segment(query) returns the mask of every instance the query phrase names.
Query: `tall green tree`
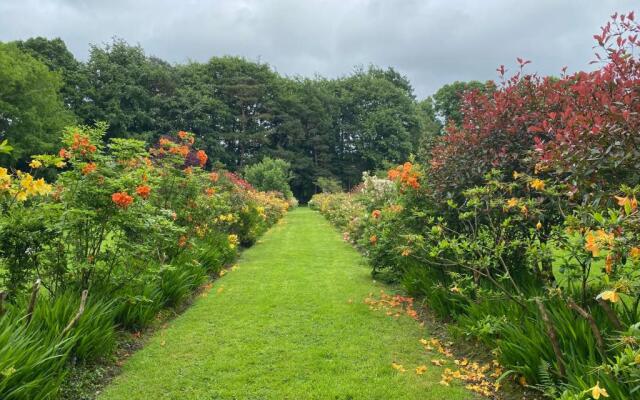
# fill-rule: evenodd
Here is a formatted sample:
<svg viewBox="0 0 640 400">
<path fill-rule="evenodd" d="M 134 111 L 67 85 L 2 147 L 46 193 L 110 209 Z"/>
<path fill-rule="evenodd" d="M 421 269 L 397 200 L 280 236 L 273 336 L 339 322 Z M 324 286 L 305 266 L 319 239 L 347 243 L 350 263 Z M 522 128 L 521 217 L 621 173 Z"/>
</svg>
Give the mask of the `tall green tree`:
<svg viewBox="0 0 640 400">
<path fill-rule="evenodd" d="M 51 72 L 47 66 L 30 55 L 20 50 L 16 44 L 10 44 L 0 43 L 0 141 L 7 139 L 14 149 L 11 155 L 2 155 L 0 161 L 4 164 L 15 164 L 27 161 L 31 154 L 48 152 L 57 150 L 59 134 L 64 126 L 73 122 L 73 116 L 64 106 L 60 92 L 63 85 L 62 77 L 56 72 Z"/>
<path fill-rule="evenodd" d="M 266 64 L 256 63 L 237 57 L 212 58 L 204 67 L 206 81 L 213 92 L 214 96 L 226 105 L 221 111 L 220 138 L 224 146 L 227 157 L 226 164 L 233 168 L 241 168 L 248 164 L 258 161 L 261 150 L 269 141 L 269 136 L 273 128 L 273 111 L 277 94 L 278 75 Z"/>
<path fill-rule="evenodd" d="M 373 170 L 385 167 L 387 162 L 396 163 L 405 160 L 417 145 L 420 135 L 420 121 L 417 115 L 417 107 L 411 87 L 406 79 L 392 69 L 383 70 L 372 67 L 367 70 L 358 70 L 352 76 L 336 81 L 336 92 L 340 106 L 335 151 L 338 158 L 338 167 L 343 171 L 341 178 L 348 188 L 360 181 L 362 172 L 368 170 Z"/>
<path fill-rule="evenodd" d="M 105 121 L 110 125 L 106 136 L 140 137 L 148 139 L 159 134 L 162 129 L 174 125 L 167 121 L 166 111 L 171 103 L 166 100 L 175 94 L 174 69 L 167 63 L 156 58 L 146 56 L 142 48 L 138 46 L 132 46 L 119 38 L 104 47 L 92 46 L 86 68 L 88 85 L 84 103 L 76 113 L 87 123 L 93 123 L 97 121 Z"/>
<path fill-rule="evenodd" d="M 297 198 L 306 202 L 318 189 L 314 183 L 321 177 L 334 177 L 338 172 L 335 167 L 334 138 L 339 112 L 338 102 L 326 79 L 287 79 L 281 78 L 280 82 L 273 123 L 274 129 L 270 137 L 269 146 L 267 150 L 270 155 L 287 160 L 291 164 L 293 175 L 291 182 L 291 186 Z"/>
<path fill-rule="evenodd" d="M 69 50 L 63 40 L 59 38 L 49 39 L 42 37 L 36 37 L 21 41 L 16 41 L 15 44 L 22 50 L 47 65 L 51 71 L 57 72 L 61 76 L 63 84 L 61 88 L 61 94 L 65 105 L 74 112 L 80 111 L 83 106 L 88 87 L 85 65 L 77 60 Z"/>
<path fill-rule="evenodd" d="M 471 90 L 485 91 L 487 85 L 478 81 L 470 81 L 468 82 L 456 81 L 443 86 L 432 96 L 433 100 L 433 105 L 436 115 L 444 124 L 453 123 L 459 126 L 462 122 L 462 115 L 460 111 L 464 93 Z"/>
</svg>

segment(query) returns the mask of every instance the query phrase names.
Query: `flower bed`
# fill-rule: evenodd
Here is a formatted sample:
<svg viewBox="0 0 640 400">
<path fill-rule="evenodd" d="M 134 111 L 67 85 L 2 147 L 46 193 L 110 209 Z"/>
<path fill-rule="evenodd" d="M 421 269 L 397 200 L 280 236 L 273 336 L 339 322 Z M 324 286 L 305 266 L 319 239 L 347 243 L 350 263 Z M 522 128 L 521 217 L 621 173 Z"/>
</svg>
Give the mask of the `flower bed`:
<svg viewBox="0 0 640 400">
<path fill-rule="evenodd" d="M 550 79 L 520 73 L 504 79 L 504 66 L 498 69 L 504 81 L 486 92 L 467 92 L 462 108 L 463 124 L 450 126 L 421 163 L 409 162 L 388 171 L 386 184 L 364 184 L 356 194 L 319 194 L 309 203 L 344 232 L 344 237 L 366 253 L 376 276 L 401 281 L 410 294 L 422 297 L 432 313 L 454 322 L 455 333 L 482 341 L 493 349 L 510 377 L 552 398 L 575 399 L 608 397 L 620 399 L 640 399 L 640 223 L 636 197 L 640 189 L 638 134 L 640 130 L 640 62 L 635 51 L 640 30 L 633 14 L 615 15 L 596 38 L 601 49 L 601 69 Z M 521 68 L 529 63 L 519 59 Z"/>
<path fill-rule="evenodd" d="M 158 144 L 149 148 L 140 140 L 114 139 L 104 143 L 105 124 L 92 127 L 70 127 L 63 135 L 63 147 L 57 155 L 34 155 L 29 172 L 0 169 L 0 280 L 3 290 L 0 323 L 0 399 L 48 399 L 57 393 L 69 360 L 84 362 L 110 355 L 114 349 L 116 329 L 140 330 L 148 325 L 162 308 L 179 306 L 211 276 L 215 276 L 237 256 L 239 245 L 249 245 L 287 212 L 289 204 L 280 194 L 259 192 L 224 171 L 206 172 L 207 155 L 194 147 L 194 136 L 187 132 L 161 138 Z M 53 169 L 58 170 L 57 179 L 49 184 L 38 175 L 52 176 Z"/>
</svg>

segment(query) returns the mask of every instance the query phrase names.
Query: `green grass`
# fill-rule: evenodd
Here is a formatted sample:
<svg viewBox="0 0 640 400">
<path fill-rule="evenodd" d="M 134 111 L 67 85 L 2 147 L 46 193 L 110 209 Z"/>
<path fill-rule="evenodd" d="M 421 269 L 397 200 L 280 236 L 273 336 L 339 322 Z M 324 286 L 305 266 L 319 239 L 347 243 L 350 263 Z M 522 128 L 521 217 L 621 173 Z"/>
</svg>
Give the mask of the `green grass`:
<svg viewBox="0 0 640 400">
<path fill-rule="evenodd" d="M 445 387 L 439 384 L 442 368 L 430 365 L 430 356 L 417 341 L 429 334 L 414 321 L 405 316 L 395 319 L 369 309 L 362 301 L 371 292 L 377 292 L 382 287 L 371 280 L 368 268 L 359 254 L 342 241 L 338 233 L 317 213 L 304 207 L 293 211 L 262 238 L 257 245 L 243 253 L 238 269 L 218 280 L 206 296 L 200 297 L 190 309 L 153 337 L 147 346 L 132 356 L 126 363 L 123 371 L 99 398 L 103 400 L 118 399 L 383 399 L 469 399 L 475 397 L 460 386 Z M 415 375 L 414 368 L 421 364 L 429 365 L 425 375 Z M 398 373 L 390 365 L 394 361 L 405 366 L 408 372 Z"/>
</svg>

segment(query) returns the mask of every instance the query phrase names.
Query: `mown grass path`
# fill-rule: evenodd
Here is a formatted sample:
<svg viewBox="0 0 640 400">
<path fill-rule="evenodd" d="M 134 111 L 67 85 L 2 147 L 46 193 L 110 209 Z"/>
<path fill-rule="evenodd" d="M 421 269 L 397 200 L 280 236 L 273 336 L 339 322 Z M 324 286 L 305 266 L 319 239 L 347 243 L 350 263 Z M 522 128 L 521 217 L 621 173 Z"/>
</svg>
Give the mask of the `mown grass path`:
<svg viewBox="0 0 640 400">
<path fill-rule="evenodd" d="M 432 365 L 418 340 L 429 334 L 414 321 L 405 316 L 395 319 L 369 309 L 362 301 L 371 292 L 379 291 L 380 287 L 371 280 L 369 271 L 360 255 L 341 240 L 340 235 L 317 213 L 305 208 L 295 210 L 263 237 L 259 244 L 244 252 L 236 269 L 218 280 L 208 294 L 201 296 L 190 309 L 153 337 L 145 348 L 136 353 L 126 362 L 123 373 L 100 395 L 100 400 L 133 399 L 400 399 L 470 399 L 475 397 L 461 387 L 446 387 L 439 384 L 441 368 Z M 426 374 L 417 375 L 413 369 L 422 363 L 428 366 Z M 407 371 L 401 374 L 390 366 L 394 361 L 403 365 Z"/>
</svg>

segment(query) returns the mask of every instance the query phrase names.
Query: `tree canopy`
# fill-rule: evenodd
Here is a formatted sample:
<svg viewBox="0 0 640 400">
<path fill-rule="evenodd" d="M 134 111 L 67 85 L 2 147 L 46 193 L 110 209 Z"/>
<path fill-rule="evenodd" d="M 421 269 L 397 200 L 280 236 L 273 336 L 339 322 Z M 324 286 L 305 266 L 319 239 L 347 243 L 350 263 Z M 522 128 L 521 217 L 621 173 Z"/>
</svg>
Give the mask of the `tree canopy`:
<svg viewBox="0 0 640 400">
<path fill-rule="evenodd" d="M 21 87 L 22 102 L 31 102 L 31 106 L 13 105 L 31 118 L 10 118 L 9 100 L 3 100 L 1 139 L 7 138 L 17 149 L 13 155 L 18 160 L 54 146 L 56 135 L 73 116 L 81 123 L 92 124 L 101 121 L 108 123 L 107 137 L 137 138 L 151 140 L 173 131 L 186 130 L 194 133 L 199 144 L 209 155 L 213 165 L 223 166 L 232 171 L 242 171 L 268 157 L 285 161 L 290 167 L 290 186 L 295 196 L 304 202 L 321 189 L 316 184 L 320 178 L 337 180 L 346 189 L 359 183 L 363 171 L 381 169 L 405 159 L 431 138 L 440 134 L 442 114 L 449 106 L 443 96 L 420 102 L 416 100 L 410 81 L 393 68 L 357 68 L 352 74 L 335 79 L 283 77 L 266 64 L 237 57 L 213 57 L 209 61 L 172 64 L 146 54 L 142 48 L 117 39 L 106 45 L 91 47 L 87 62 L 77 61 L 61 39 L 34 38 L 3 45 L 3 59 L 0 74 L 10 87 Z M 28 95 L 46 85 L 47 95 Z M 33 69 L 28 82 L 24 70 Z M 7 99 L 10 92 L 2 91 L 3 99 Z"/>
<path fill-rule="evenodd" d="M 51 70 L 44 64 L 28 54 L 20 50 L 16 44 L 6 44 L 0 43 L 0 140 L 7 140 L 14 149 L 10 159 L 8 155 L 2 156 L 7 163 L 13 164 L 31 155 L 54 150 L 62 128 L 73 120 L 72 115 L 64 106 L 60 95 L 60 91 L 63 85 L 63 81 L 59 73 Z"/>
</svg>

